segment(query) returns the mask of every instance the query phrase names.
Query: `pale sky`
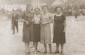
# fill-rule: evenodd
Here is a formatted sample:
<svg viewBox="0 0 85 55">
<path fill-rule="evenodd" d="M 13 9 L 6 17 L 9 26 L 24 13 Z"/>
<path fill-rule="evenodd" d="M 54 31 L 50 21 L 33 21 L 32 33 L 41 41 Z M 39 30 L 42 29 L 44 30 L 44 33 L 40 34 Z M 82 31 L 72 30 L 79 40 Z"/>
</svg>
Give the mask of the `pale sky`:
<svg viewBox="0 0 85 55">
<path fill-rule="evenodd" d="M 0 4 L 28 4 L 30 2 L 28 1 L 32 1 L 32 0 L 0 0 Z M 74 1 L 77 1 L 77 3 L 81 3 L 85 4 L 85 0 L 69 0 L 69 2 Z M 55 0 L 41 0 L 47 2 L 48 3 L 49 2 L 53 2 Z M 67 0 L 62 0 L 65 1 Z M 72 2 L 74 3 L 76 2 Z"/>
<path fill-rule="evenodd" d="M 30 0 L 0 0 L 0 4 L 25 4 Z"/>
<path fill-rule="evenodd" d="M 26 4 L 30 2 L 31 1 L 33 0 L 0 0 L 0 4 Z M 55 0 L 43 0 L 41 1 L 50 2 Z M 37 1 L 38 0 L 36 0 L 36 1 Z"/>
</svg>

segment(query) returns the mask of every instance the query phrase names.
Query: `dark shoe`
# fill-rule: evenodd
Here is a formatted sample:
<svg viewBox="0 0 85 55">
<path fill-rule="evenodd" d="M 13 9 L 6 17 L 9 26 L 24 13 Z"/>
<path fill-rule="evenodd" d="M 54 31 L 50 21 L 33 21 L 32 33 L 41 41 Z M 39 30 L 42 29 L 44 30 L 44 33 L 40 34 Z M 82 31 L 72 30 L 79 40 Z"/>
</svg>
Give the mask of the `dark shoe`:
<svg viewBox="0 0 85 55">
<path fill-rule="evenodd" d="M 55 51 L 56 52 L 53 54 L 58 54 L 59 52 L 60 51 Z"/>
<path fill-rule="evenodd" d="M 28 54 L 30 54 L 32 53 L 28 51 Z"/>
<path fill-rule="evenodd" d="M 41 51 L 36 51 L 39 53 L 41 53 Z"/>
<path fill-rule="evenodd" d="M 25 53 L 27 54 L 25 55 L 31 54 L 29 51 Z"/>
<path fill-rule="evenodd" d="M 52 52 L 49 53 L 52 54 Z"/>
<path fill-rule="evenodd" d="M 59 54 L 62 55 L 63 55 L 63 53 Z"/>
<path fill-rule="evenodd" d="M 48 52 L 46 51 L 42 54 L 46 54 Z"/>
<path fill-rule="evenodd" d="M 60 54 L 63 55 L 63 51 L 62 50 Z"/>
</svg>

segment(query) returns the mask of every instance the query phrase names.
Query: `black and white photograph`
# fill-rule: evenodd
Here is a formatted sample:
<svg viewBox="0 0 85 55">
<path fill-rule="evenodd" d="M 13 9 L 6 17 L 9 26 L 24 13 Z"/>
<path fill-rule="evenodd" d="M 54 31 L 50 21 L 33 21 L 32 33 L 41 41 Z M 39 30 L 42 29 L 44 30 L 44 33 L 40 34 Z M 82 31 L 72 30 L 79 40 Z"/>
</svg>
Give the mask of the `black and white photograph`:
<svg viewBox="0 0 85 55">
<path fill-rule="evenodd" d="M 0 0 L 0 55 L 84 55 L 85 53 L 85 0 Z"/>
</svg>

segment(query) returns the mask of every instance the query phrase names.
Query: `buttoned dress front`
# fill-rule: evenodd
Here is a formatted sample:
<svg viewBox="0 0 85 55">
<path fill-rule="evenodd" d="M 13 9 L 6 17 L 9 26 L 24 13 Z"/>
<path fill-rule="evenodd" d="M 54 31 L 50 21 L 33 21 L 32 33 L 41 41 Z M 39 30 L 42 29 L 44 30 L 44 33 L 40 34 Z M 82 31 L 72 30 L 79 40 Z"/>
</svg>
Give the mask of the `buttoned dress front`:
<svg viewBox="0 0 85 55">
<path fill-rule="evenodd" d="M 47 14 L 42 13 L 41 18 L 41 36 L 40 40 L 41 38 L 41 43 L 46 44 L 51 44 L 51 28 L 50 24 L 52 21 L 52 14 L 50 13 L 45 13 Z M 45 23 L 49 23 L 45 25 L 42 24 Z"/>
</svg>

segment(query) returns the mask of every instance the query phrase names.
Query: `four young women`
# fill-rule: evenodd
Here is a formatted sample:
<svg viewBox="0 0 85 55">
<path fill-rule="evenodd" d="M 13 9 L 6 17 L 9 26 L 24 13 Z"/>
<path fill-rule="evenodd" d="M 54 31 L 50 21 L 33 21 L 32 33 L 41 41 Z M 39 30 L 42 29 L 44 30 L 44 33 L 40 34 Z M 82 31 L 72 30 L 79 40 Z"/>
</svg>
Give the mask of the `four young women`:
<svg viewBox="0 0 85 55">
<path fill-rule="evenodd" d="M 41 42 L 44 46 L 45 49 L 44 54 L 48 53 L 47 52 L 47 45 L 46 47 L 47 43 L 49 45 L 50 53 L 52 53 L 51 42 L 51 29 L 50 25 L 51 23 L 54 23 L 54 32 L 53 43 L 56 43 L 56 49 L 55 54 L 59 53 L 59 46 L 61 46 L 61 50 L 60 53 L 63 54 L 63 47 L 66 41 L 65 38 L 65 27 L 66 21 L 65 23 L 66 19 L 66 18 L 62 11 L 63 10 L 59 7 L 56 7 L 55 9 L 54 22 L 53 22 L 52 15 L 52 14 L 48 12 L 48 7 L 47 6 L 43 6 L 42 8 L 43 12 L 41 13 L 40 14 L 40 9 L 39 8 L 35 8 L 34 10 L 34 14 L 32 11 L 32 6 L 28 5 L 26 8 L 26 13 L 25 11 L 22 17 L 22 21 L 24 22 L 23 27 L 23 41 L 25 44 L 26 49 L 26 53 L 29 53 L 29 42 L 32 41 L 33 41 L 33 43 L 35 47 L 36 51 L 39 51 L 37 50 L 38 42 Z"/>
</svg>

